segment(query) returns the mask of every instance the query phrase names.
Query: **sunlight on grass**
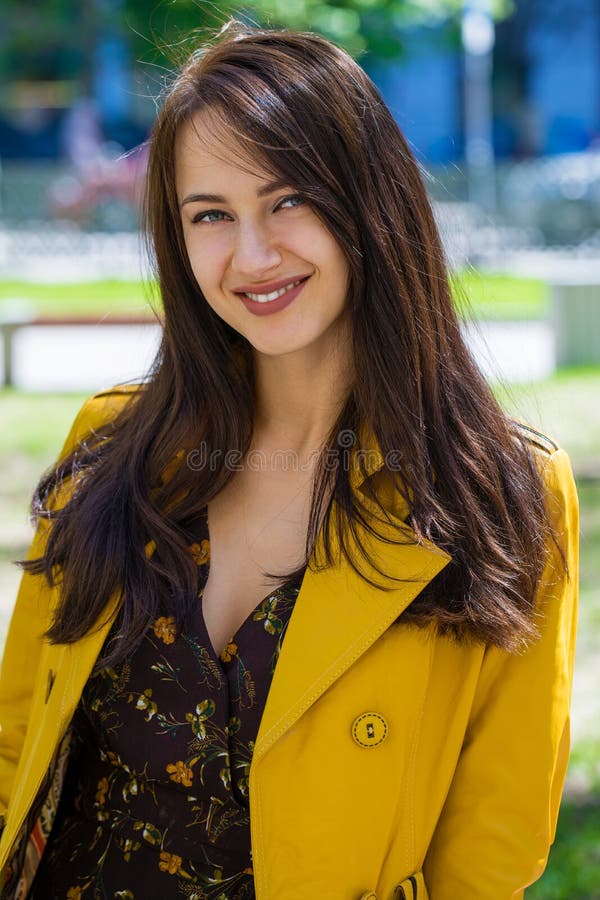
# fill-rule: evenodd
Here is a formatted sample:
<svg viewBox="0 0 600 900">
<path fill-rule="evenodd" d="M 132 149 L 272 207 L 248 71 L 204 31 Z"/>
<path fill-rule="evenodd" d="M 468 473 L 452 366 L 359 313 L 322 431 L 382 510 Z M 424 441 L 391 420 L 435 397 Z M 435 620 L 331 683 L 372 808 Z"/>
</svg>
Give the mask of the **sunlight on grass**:
<svg viewBox="0 0 600 900">
<path fill-rule="evenodd" d="M 19 304 L 33 315 L 56 316 L 82 315 L 101 316 L 107 313 L 118 313 L 122 315 L 152 315 L 149 301 L 155 285 L 136 281 L 107 280 L 98 282 L 57 284 L 41 284 L 22 281 L 0 281 L 0 317 L 18 312 Z M 484 273 L 469 269 L 451 277 L 451 283 L 457 306 L 462 316 L 500 320 L 540 319 L 545 316 L 547 304 L 547 289 L 543 282 L 537 280 Z"/>
<path fill-rule="evenodd" d="M 548 288 L 541 280 L 478 272 L 472 268 L 451 276 L 451 283 L 457 308 L 463 317 L 492 320 L 524 320 L 543 319 L 547 312 L 548 302 Z"/>
<path fill-rule="evenodd" d="M 152 312 L 149 301 L 152 294 L 151 286 L 139 281 L 106 280 L 97 282 L 58 284 L 41 284 L 22 281 L 0 281 L 0 316 L 18 314 L 20 308 L 26 313 L 36 316 L 101 316 L 107 313 L 115 313 L 138 316 L 146 314 L 152 317 Z"/>
</svg>

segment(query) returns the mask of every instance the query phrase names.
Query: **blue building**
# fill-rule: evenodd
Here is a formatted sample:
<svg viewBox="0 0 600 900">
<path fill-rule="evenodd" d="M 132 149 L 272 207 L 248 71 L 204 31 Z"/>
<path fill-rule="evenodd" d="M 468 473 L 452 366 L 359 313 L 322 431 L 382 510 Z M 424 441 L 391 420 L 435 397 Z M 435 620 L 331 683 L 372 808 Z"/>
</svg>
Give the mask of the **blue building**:
<svg viewBox="0 0 600 900">
<path fill-rule="evenodd" d="M 494 116 L 494 148 L 498 158 L 518 158 L 585 150 L 600 138 L 600 5 L 594 0 L 516 0 L 514 13 L 496 26 L 493 86 Z M 429 163 L 445 163 L 463 158 L 463 65 L 456 23 L 440 22 L 435 25 L 409 29 L 404 32 L 405 57 L 399 62 L 373 66 L 370 70 L 405 133 L 422 158 Z"/>
</svg>

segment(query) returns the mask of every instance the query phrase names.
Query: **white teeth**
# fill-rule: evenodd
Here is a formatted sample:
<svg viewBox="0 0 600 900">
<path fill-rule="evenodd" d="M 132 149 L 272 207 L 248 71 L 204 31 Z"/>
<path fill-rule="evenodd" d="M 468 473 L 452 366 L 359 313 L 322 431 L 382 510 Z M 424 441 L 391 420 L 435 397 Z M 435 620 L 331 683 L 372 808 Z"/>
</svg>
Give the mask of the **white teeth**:
<svg viewBox="0 0 600 900">
<path fill-rule="evenodd" d="M 270 302 L 278 298 L 293 288 L 301 283 L 301 279 L 288 285 L 276 291 L 265 294 L 245 293 L 246 296 L 254 301 L 261 303 Z"/>
</svg>

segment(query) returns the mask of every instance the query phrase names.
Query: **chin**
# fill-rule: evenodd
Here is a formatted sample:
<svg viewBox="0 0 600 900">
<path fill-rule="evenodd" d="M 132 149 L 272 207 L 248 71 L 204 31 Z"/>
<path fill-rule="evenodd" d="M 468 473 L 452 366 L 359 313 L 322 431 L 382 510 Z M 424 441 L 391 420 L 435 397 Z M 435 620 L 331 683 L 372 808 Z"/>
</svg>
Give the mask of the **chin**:
<svg viewBox="0 0 600 900">
<path fill-rule="evenodd" d="M 265 356 L 276 357 L 288 355 L 297 352 L 302 351 L 306 345 L 297 341 L 253 341 L 248 339 L 254 351 Z"/>
<path fill-rule="evenodd" d="M 301 351 L 310 346 L 315 340 L 315 336 L 302 335 L 298 334 L 298 324 L 295 328 L 283 333 L 282 329 L 274 329 L 271 334 L 265 333 L 261 334 L 245 332 L 243 335 L 255 351 L 266 356 L 281 356 Z"/>
</svg>

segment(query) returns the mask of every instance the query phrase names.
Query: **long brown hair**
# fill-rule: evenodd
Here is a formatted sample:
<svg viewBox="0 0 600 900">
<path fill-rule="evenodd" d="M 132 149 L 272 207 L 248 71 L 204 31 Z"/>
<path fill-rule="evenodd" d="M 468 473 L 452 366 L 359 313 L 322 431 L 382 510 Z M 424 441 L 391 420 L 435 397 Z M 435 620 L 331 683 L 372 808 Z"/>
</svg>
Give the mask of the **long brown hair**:
<svg viewBox="0 0 600 900">
<path fill-rule="evenodd" d="M 215 314 L 200 292 L 186 253 L 175 189 L 174 144 L 179 127 L 198 111 L 207 108 L 249 148 L 262 169 L 283 178 L 310 203 L 343 250 L 349 264 L 354 382 L 323 453 L 340 452 L 339 433 L 372 434 L 384 458 L 395 457 L 388 474 L 407 507 L 414 540 L 430 539 L 452 556 L 452 561 L 403 614 L 402 621 L 436 622 L 442 631 L 515 650 L 535 634 L 533 604 L 550 529 L 544 508 L 544 493 L 526 432 L 506 418 L 465 346 L 451 297 L 443 253 L 429 202 L 413 154 L 373 83 L 348 55 L 317 34 L 255 29 L 234 23 L 192 55 L 168 90 L 151 137 L 145 219 L 164 310 L 162 345 L 149 379 L 117 416 L 42 479 L 34 499 L 34 512 L 54 520 L 43 558 L 25 565 L 51 579 L 56 566 L 61 572 L 61 601 L 48 635 L 53 642 L 74 642 L 92 628 L 115 590 L 122 596 L 120 638 L 103 657 L 111 663 L 130 653 L 167 598 L 183 623 L 197 598 L 197 570 L 187 550 L 187 527 L 230 478 L 223 451 L 248 452 L 253 431 L 254 389 L 250 345 Z M 313 549 L 322 526 L 328 566 L 332 564 L 331 528 L 351 565 L 366 579 L 380 585 L 375 564 L 364 565 L 361 529 L 377 530 L 372 506 L 380 501 L 373 490 L 367 506 L 352 485 L 348 466 L 321 465 L 316 471 L 305 561 L 314 566 Z M 200 441 L 221 465 L 195 469 L 172 462 Z M 58 485 L 71 478 L 74 497 L 61 509 L 50 509 Z M 146 542 L 153 541 L 159 553 L 146 554 Z M 398 542 L 407 541 L 406 529 L 398 528 Z"/>
</svg>

